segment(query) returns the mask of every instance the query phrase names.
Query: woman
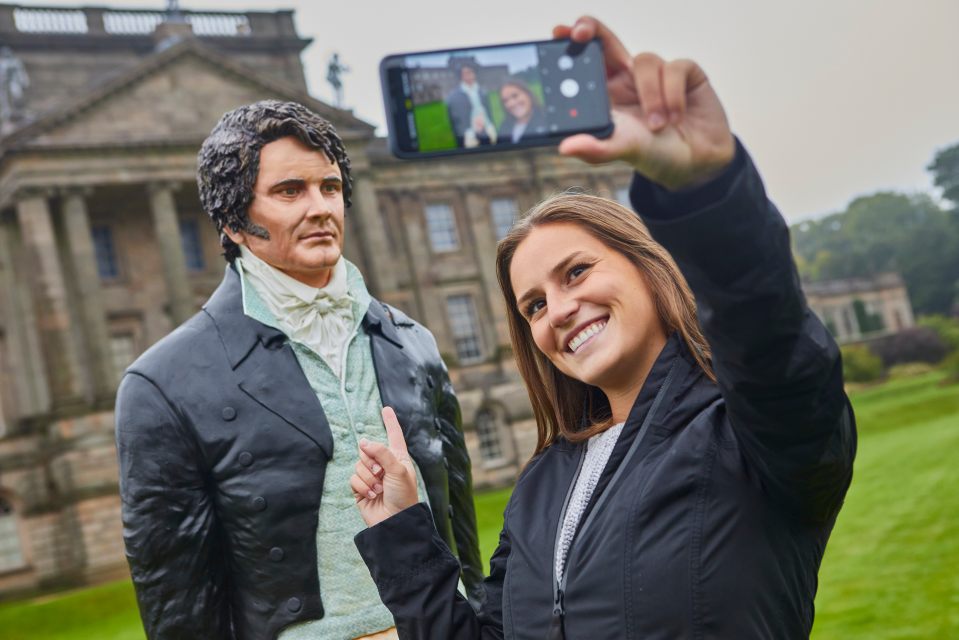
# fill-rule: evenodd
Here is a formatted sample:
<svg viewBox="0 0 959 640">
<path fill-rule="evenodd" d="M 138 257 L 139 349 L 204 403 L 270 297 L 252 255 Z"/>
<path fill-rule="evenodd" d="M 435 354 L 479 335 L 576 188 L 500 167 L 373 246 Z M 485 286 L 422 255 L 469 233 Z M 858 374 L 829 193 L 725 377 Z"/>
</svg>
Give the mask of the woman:
<svg viewBox="0 0 959 640">
<path fill-rule="evenodd" d="M 580 135 L 563 141 L 560 152 L 594 162 L 624 159 L 637 169 L 630 197 L 651 233 L 627 209 L 595 197 L 569 195 L 547 200 L 516 226 L 498 247 L 497 267 L 507 304 L 514 353 L 533 401 L 540 446 L 515 486 L 487 581 L 487 605 L 478 616 L 455 591 L 458 567 L 434 530 L 429 510 L 418 504 L 401 430 L 387 411 L 389 446 L 365 442 L 351 484 L 368 527 L 355 539 L 403 638 L 714 638 L 718 639 L 807 638 L 812 626 L 818 564 L 851 477 L 856 431 L 843 389 L 838 350 L 823 326 L 806 307 L 791 259 L 786 225 L 765 194 L 757 171 L 730 132 L 722 107 L 700 68 L 690 61 L 665 62 L 649 53 L 632 58 L 604 25 L 585 17 L 573 27 L 557 27 L 555 37 L 602 38 L 617 130 L 607 141 Z"/>
<path fill-rule="evenodd" d="M 531 91 L 524 81 L 513 76 L 502 85 L 499 92 L 501 101 L 507 114 L 499 128 L 499 137 L 502 142 L 518 143 L 524 136 L 531 137 L 546 134 L 546 121 L 539 100 Z"/>
</svg>

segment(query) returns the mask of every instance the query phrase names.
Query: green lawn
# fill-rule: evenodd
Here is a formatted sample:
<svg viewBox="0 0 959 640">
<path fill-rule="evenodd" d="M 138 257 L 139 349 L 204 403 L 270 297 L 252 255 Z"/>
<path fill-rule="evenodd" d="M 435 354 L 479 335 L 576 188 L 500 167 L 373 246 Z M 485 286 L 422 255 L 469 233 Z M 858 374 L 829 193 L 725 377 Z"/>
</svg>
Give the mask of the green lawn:
<svg viewBox="0 0 959 640">
<path fill-rule="evenodd" d="M 416 106 L 413 110 L 414 120 L 417 132 L 420 151 L 434 151 L 454 149 L 457 145 L 445 102 L 441 100 Z"/>
<path fill-rule="evenodd" d="M 852 394 L 860 435 L 854 482 L 832 537 L 821 571 L 814 640 L 959 639 L 959 386 L 939 387 L 943 374 L 935 373 L 899 380 Z M 0 638 L 10 640 L 143 640 L 129 582 L 120 582 L 52 598 L 0 605 Z M 476 496 L 477 514 L 482 554 L 487 559 L 495 548 L 509 489 Z"/>
<path fill-rule="evenodd" d="M 943 639 L 959 637 L 959 433 L 959 385 L 940 387 L 942 374 L 934 373 L 897 381 L 853 394 L 860 436 L 853 483 L 826 552 L 821 572 L 813 640 Z"/>
<path fill-rule="evenodd" d="M 23 603 L 11 603 L 0 605 L 0 638 L 7 640 L 145 640 L 136 606 L 132 585 L 128 580 L 56 596 Z"/>
</svg>

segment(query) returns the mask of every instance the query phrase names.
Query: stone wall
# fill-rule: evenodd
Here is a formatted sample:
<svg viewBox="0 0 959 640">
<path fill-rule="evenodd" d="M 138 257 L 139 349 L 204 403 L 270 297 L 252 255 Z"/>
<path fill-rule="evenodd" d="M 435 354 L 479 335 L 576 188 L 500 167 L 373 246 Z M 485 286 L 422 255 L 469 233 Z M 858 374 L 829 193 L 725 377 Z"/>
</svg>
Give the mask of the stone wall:
<svg viewBox="0 0 959 640">
<path fill-rule="evenodd" d="M 38 432 L 0 440 L 0 493 L 14 506 L 25 563 L 23 567 L 0 574 L 0 599 L 30 591 L 85 583 L 92 580 L 125 575 L 127 570 L 123 550 L 117 487 L 117 465 L 113 434 L 113 412 L 101 412 L 56 420 Z"/>
</svg>

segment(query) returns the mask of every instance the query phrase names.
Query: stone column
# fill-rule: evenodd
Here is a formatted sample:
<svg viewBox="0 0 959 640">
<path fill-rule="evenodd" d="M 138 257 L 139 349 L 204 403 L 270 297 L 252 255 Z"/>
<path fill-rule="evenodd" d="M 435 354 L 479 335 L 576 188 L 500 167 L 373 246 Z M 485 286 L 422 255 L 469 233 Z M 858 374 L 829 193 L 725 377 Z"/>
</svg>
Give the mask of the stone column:
<svg viewBox="0 0 959 640">
<path fill-rule="evenodd" d="M 380 213 L 377 198 L 370 173 L 355 175 L 352 196 L 352 205 L 346 215 L 357 220 L 352 229 L 359 231 L 365 250 L 364 256 L 368 270 L 364 275 L 371 289 L 376 295 L 382 296 L 398 291 L 396 255 L 400 248 L 396 246 L 400 239 L 392 239 L 388 237 L 383 218 Z"/>
<path fill-rule="evenodd" d="M 82 400 L 82 387 L 77 346 L 74 342 L 70 326 L 71 319 L 65 280 L 59 257 L 49 205 L 45 193 L 27 192 L 19 196 L 16 206 L 29 271 L 24 275 L 32 284 L 34 306 L 53 409 L 78 405 Z"/>
<path fill-rule="evenodd" d="M 169 298 L 171 318 L 175 327 L 190 317 L 195 311 L 192 292 L 187 271 L 174 196 L 176 185 L 165 183 L 149 184 L 148 190 L 157 241 L 161 254 Z"/>
<path fill-rule="evenodd" d="M 481 304 L 490 322 L 481 322 L 485 341 L 491 355 L 497 350 L 499 345 L 509 343 L 508 333 L 501 294 L 497 282 L 495 262 L 496 242 L 495 231 L 492 220 L 489 199 L 477 188 L 465 188 L 463 190 L 480 282 L 484 295 Z"/>
<path fill-rule="evenodd" d="M 99 404 L 111 398 L 115 390 L 119 372 L 114 370 L 110 349 L 106 318 L 89 219 L 85 198 L 89 193 L 79 189 L 71 189 L 63 192 L 63 215 L 71 264 L 83 325 L 88 361 L 95 401 Z"/>
<path fill-rule="evenodd" d="M 50 405 L 49 392 L 33 307 L 30 283 L 25 275 L 31 271 L 27 266 L 22 244 L 19 240 L 15 216 L 3 217 L 0 226 L 0 277 L 0 285 L 3 289 L 4 311 L 6 315 L 6 339 L 8 347 L 8 363 L 12 370 L 20 374 L 13 377 L 16 394 L 16 409 L 11 418 L 46 412 Z"/>
</svg>

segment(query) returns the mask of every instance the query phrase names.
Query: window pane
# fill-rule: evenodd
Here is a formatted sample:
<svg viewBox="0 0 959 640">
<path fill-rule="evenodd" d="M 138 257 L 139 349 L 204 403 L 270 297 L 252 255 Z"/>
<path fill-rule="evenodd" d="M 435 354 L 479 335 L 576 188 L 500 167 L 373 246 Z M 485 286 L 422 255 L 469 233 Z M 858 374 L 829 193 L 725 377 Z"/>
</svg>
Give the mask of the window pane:
<svg viewBox="0 0 959 640">
<path fill-rule="evenodd" d="M 114 366 L 114 370 L 119 378 L 122 373 L 135 359 L 136 355 L 134 339 L 132 335 L 128 334 L 118 334 L 110 337 L 110 344 L 112 360 Z"/>
<path fill-rule="evenodd" d="M 7 501 L 0 499 L 0 572 L 8 571 L 22 567 L 25 563 L 22 553 L 16 519 L 12 507 Z"/>
<path fill-rule="evenodd" d="M 186 265 L 189 270 L 195 272 L 204 271 L 205 265 L 198 224 L 195 220 L 179 220 L 181 242 L 185 256 Z"/>
<path fill-rule="evenodd" d="M 498 421 L 492 413 L 488 411 L 482 411 L 477 417 L 475 422 L 478 439 L 480 456 L 485 461 L 499 460 L 503 458 L 503 452 Z"/>
<path fill-rule="evenodd" d="M 455 345 L 458 360 L 465 365 L 482 359 L 482 353 L 476 316 L 475 309 L 472 299 L 469 295 L 458 295 L 447 298 L 448 315 Z"/>
<path fill-rule="evenodd" d="M 437 252 L 444 252 L 453 251 L 459 248 L 459 241 L 453 209 L 448 204 L 432 204 L 426 206 L 425 212 L 429 237 L 432 249 Z"/>
<path fill-rule="evenodd" d="M 98 273 L 101 279 L 115 279 L 119 277 L 119 271 L 112 235 L 112 231 L 109 227 L 103 226 L 93 226 L 91 231 L 96 258 Z"/>
<path fill-rule="evenodd" d="M 518 206 L 516 200 L 509 198 L 499 198 L 491 200 L 491 211 L 497 240 L 502 239 L 509 231 L 516 219 L 518 212 Z"/>
</svg>

